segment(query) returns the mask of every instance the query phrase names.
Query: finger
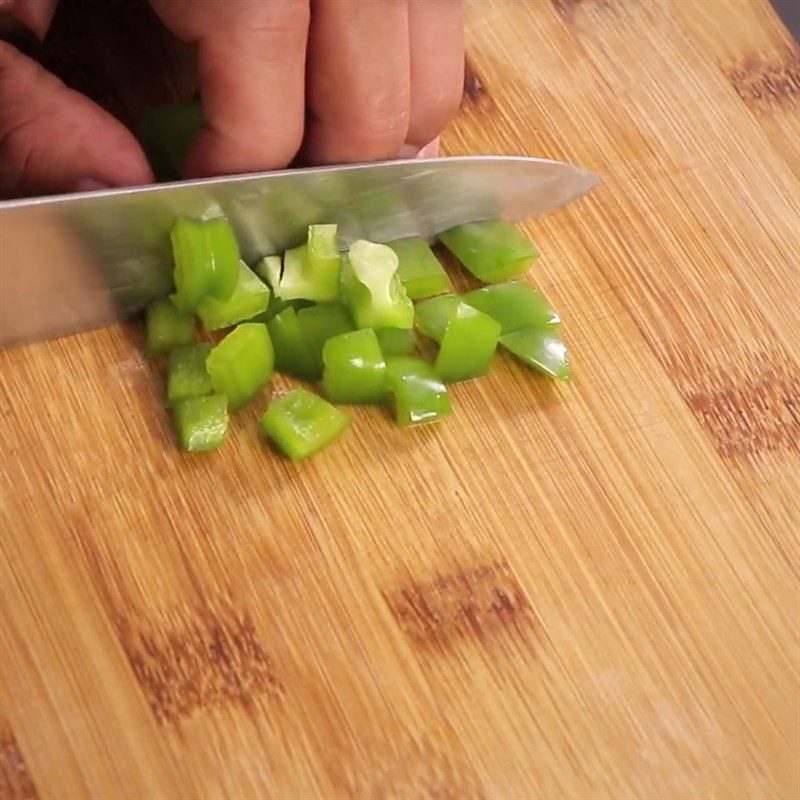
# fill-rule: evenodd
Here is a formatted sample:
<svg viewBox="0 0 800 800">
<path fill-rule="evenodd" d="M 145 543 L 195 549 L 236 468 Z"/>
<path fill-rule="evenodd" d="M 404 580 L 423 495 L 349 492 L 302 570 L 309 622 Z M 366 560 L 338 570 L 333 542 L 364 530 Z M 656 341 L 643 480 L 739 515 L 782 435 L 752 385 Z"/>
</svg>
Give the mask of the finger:
<svg viewBox="0 0 800 800">
<path fill-rule="evenodd" d="M 440 134 L 458 111 L 463 90 L 464 32 L 463 6 L 461 0 L 409 0 L 410 73 L 411 91 L 409 124 L 406 142 L 422 148 Z"/>
<path fill-rule="evenodd" d="M 48 29 L 57 5 L 57 0 L 13 0 L 10 2 L 0 3 L 0 9 L 9 10 L 12 15 L 34 33 L 39 39 L 43 39 Z"/>
<path fill-rule="evenodd" d="M 286 166 L 296 154 L 302 140 L 304 114 L 305 59 L 309 20 L 308 0 L 238 0 L 234 2 L 193 2 L 189 0 L 156 0 L 154 6 L 165 22 L 179 38 L 197 43 L 202 103 L 207 126 L 199 135 L 187 158 L 186 171 L 188 175 L 199 176 L 273 169 Z"/>
<path fill-rule="evenodd" d="M 319 164 L 374 160 L 395 157 L 405 139 L 409 116 L 410 78 L 408 34 L 408 3 L 404 0 L 315 0 L 309 39 L 308 84 L 308 100 L 312 116 L 307 128 L 304 151 L 309 161 Z"/>
<path fill-rule="evenodd" d="M 111 186 L 133 185 L 151 182 L 152 175 L 143 152 L 129 131 L 119 122 L 82 95 L 67 88 L 55 77 L 7 43 L 0 41 L 0 195 L 7 197 L 75 191 L 89 184 Z"/>
</svg>

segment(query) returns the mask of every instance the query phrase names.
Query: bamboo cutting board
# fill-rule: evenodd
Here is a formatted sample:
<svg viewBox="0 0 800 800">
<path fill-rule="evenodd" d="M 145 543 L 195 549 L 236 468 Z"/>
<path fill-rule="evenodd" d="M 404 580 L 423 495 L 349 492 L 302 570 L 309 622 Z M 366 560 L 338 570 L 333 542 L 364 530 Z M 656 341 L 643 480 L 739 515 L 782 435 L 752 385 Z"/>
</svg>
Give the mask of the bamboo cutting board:
<svg viewBox="0 0 800 800">
<path fill-rule="evenodd" d="M 89 798 L 571 798 L 798 798 L 798 542 L 799 340 L 800 70 L 797 48 L 764 0 L 558 0 L 534 2 L 474 1 L 470 7 L 468 72 L 462 113 L 445 140 L 449 153 L 524 153 L 574 161 L 599 172 L 605 183 L 585 201 L 526 227 L 544 255 L 531 278 L 561 311 L 575 369 L 570 386 L 548 385 L 503 356 L 487 380 L 454 388 L 455 415 L 436 429 L 398 430 L 381 411 L 363 408 L 343 442 L 304 465 L 290 465 L 265 448 L 254 430 L 259 407 L 237 417 L 226 448 L 199 459 L 177 454 L 161 404 L 163 378 L 139 354 L 141 331 L 133 324 L 0 353 L 2 480 L 0 795 L 16 800 Z"/>
</svg>

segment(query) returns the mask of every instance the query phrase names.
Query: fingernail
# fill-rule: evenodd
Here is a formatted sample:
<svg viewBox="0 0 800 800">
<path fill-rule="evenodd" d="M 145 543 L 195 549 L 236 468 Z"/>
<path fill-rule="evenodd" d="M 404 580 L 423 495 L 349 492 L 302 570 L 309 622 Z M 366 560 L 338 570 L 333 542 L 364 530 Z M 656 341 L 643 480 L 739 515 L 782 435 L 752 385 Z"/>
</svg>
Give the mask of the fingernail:
<svg viewBox="0 0 800 800">
<path fill-rule="evenodd" d="M 418 146 L 406 143 L 401 146 L 398 153 L 398 158 L 402 159 L 423 158 L 429 158 L 438 156 L 440 137 L 436 138 L 420 149 Z"/>
<path fill-rule="evenodd" d="M 78 180 L 75 185 L 75 192 L 85 192 L 105 190 L 111 188 L 108 184 L 96 180 L 91 178 L 84 178 Z"/>
<path fill-rule="evenodd" d="M 418 151 L 416 158 L 434 158 L 438 156 L 439 150 L 440 138 L 437 137 Z"/>
<path fill-rule="evenodd" d="M 407 159 L 416 158 L 420 150 L 417 146 L 408 144 L 403 144 L 400 148 L 398 154 L 398 158 L 403 159 Z"/>
</svg>

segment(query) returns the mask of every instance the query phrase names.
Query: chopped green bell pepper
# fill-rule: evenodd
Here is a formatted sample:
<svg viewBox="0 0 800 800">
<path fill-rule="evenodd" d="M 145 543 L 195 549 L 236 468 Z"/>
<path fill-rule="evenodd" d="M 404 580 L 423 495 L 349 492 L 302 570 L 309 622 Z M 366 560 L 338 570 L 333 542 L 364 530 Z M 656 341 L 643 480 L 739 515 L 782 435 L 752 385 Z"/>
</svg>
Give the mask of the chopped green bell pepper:
<svg viewBox="0 0 800 800">
<path fill-rule="evenodd" d="M 434 422 L 448 416 L 451 411 L 451 403 L 446 387 L 432 365 L 420 358 L 408 356 L 399 356 L 386 359 L 386 367 L 389 390 L 393 398 L 396 423 L 402 426 Z"/>
<path fill-rule="evenodd" d="M 255 268 L 255 272 L 261 279 L 267 283 L 272 290 L 274 296 L 276 296 L 276 291 L 279 287 L 283 269 L 282 260 L 280 255 L 269 255 L 261 259 L 257 264 Z"/>
<path fill-rule="evenodd" d="M 507 334 L 525 327 L 533 327 L 544 328 L 557 326 L 560 322 L 560 318 L 544 297 L 523 281 L 515 281 L 484 287 L 463 295 L 462 300 L 471 306 L 487 314 L 501 324 L 501 334 Z"/>
<path fill-rule="evenodd" d="M 485 283 L 498 283 L 520 275 L 529 269 L 539 255 L 536 249 L 517 228 L 502 220 L 491 220 L 483 222 L 471 223 L 454 228 L 440 234 L 439 238 L 453 255 L 477 278 Z"/>
<path fill-rule="evenodd" d="M 265 433 L 274 441 L 276 445 L 294 461 L 302 460 L 318 452 L 342 434 L 351 425 L 351 418 L 320 397 L 302 388 L 298 387 L 285 394 L 274 398 L 262 418 L 260 423 Z"/>
<path fill-rule="evenodd" d="M 311 280 L 316 284 L 315 296 L 310 298 L 319 302 L 332 301 L 338 299 L 342 259 L 338 249 L 337 228 L 336 224 L 309 225 L 308 231 L 307 252 L 307 264 Z"/>
<path fill-rule="evenodd" d="M 291 307 L 297 310 L 313 305 L 313 301 L 299 300 L 287 301 L 276 298 L 272 293 L 266 310 L 254 316 L 247 321 L 267 323 L 280 313 L 287 308 Z"/>
<path fill-rule="evenodd" d="M 500 336 L 500 344 L 525 363 L 548 376 L 565 381 L 569 381 L 570 373 L 570 367 L 567 349 L 553 330 L 544 329 L 535 327 L 528 327 Z"/>
<path fill-rule="evenodd" d="M 392 249 L 385 245 L 359 240 L 351 245 L 348 258 L 343 265 L 341 290 L 343 300 L 350 310 L 358 328 L 409 328 L 413 326 L 414 308 L 397 274 L 398 258 Z"/>
<path fill-rule="evenodd" d="M 273 287 L 276 296 L 283 300 L 291 300 L 304 298 L 308 299 L 307 294 L 314 294 L 314 288 L 307 275 L 308 271 L 307 264 L 307 245 L 303 244 L 284 253 L 279 283 Z M 265 266 L 274 281 L 275 273 L 274 260 L 271 264 Z"/>
<path fill-rule="evenodd" d="M 299 308 L 288 307 L 275 316 L 268 324 L 276 355 L 276 368 L 281 372 L 306 380 L 317 380 L 322 376 L 323 368 L 322 350 L 327 339 L 354 330 L 346 309 L 340 303 L 326 303 Z"/>
<path fill-rule="evenodd" d="M 374 330 L 382 351 L 385 357 L 403 355 L 410 355 L 414 353 L 416 349 L 416 340 L 413 329 L 388 328 Z"/>
<path fill-rule="evenodd" d="M 260 323 L 245 323 L 238 326 L 221 340 L 212 350 L 206 361 L 207 368 L 215 391 L 226 396 L 232 409 L 241 408 L 249 403 L 267 384 L 271 378 L 274 366 L 274 351 L 267 326 Z"/>
<path fill-rule="evenodd" d="M 281 311 L 267 323 L 275 352 L 275 367 L 279 372 L 297 377 L 306 380 L 314 380 L 319 377 L 319 373 L 316 361 L 312 356 L 299 322 L 295 308 L 290 306 Z"/>
<path fill-rule="evenodd" d="M 437 372 L 446 383 L 468 380 L 488 374 L 501 330 L 500 324 L 487 315 L 462 302 L 449 323 L 440 344 L 440 348 L 434 364 Z"/>
<path fill-rule="evenodd" d="M 219 300 L 210 295 L 203 298 L 196 309 L 207 330 L 218 330 L 252 318 L 266 311 L 268 307 L 271 295 L 270 290 L 244 262 L 240 260 L 238 280 L 234 292 L 228 300 Z"/>
<path fill-rule="evenodd" d="M 239 275 L 240 254 L 233 230 L 225 217 L 200 220 L 181 217 L 174 224 L 171 234 L 174 262 L 174 278 L 176 291 L 172 298 L 178 308 L 183 311 L 193 311 L 208 294 L 220 300 L 228 300 L 235 290 Z"/>
<path fill-rule="evenodd" d="M 218 448 L 226 438 L 228 419 L 226 397 L 221 395 L 202 396 L 179 400 L 172 409 L 177 436 L 181 449 L 190 452 L 208 451 Z"/>
<path fill-rule="evenodd" d="M 289 250 L 284 254 L 282 268 L 279 272 L 274 256 L 263 260 L 263 270 L 277 297 L 284 300 L 306 299 L 321 302 L 333 301 L 338 298 L 341 266 L 341 258 L 338 252 L 335 225 L 311 225 L 308 230 L 308 243 Z"/>
<path fill-rule="evenodd" d="M 446 272 L 425 239 L 416 237 L 392 241 L 388 246 L 395 252 L 399 259 L 398 275 L 410 299 L 415 300 L 437 295 L 451 291 L 451 284 Z"/>
<path fill-rule="evenodd" d="M 297 311 L 297 320 L 303 335 L 314 370 L 314 379 L 320 379 L 324 366 L 322 353 L 325 342 L 333 337 L 353 330 L 353 324 L 346 308 L 340 303 L 333 302 L 315 305 Z"/>
<path fill-rule="evenodd" d="M 434 365 L 438 374 L 447 383 L 467 380 L 485 375 L 489 371 L 502 326 L 486 314 L 461 301 L 457 296 L 448 295 L 420 303 L 416 309 L 418 323 L 422 331 L 440 343 L 440 348 Z"/>
<path fill-rule="evenodd" d="M 340 404 L 362 404 L 379 403 L 385 398 L 387 390 L 386 365 L 379 343 L 374 331 L 370 329 L 361 329 L 336 336 L 327 340 L 323 348 L 324 369 L 322 383 L 325 396 L 332 402 Z"/>
<path fill-rule="evenodd" d="M 271 319 L 285 309 L 291 307 L 298 311 L 303 308 L 313 305 L 313 301 L 300 300 L 286 301 L 275 298 L 273 294 L 266 312 L 267 319 Z"/>
<path fill-rule="evenodd" d="M 448 324 L 456 312 L 462 301 L 458 295 L 448 294 L 439 297 L 433 298 L 417 304 L 415 308 L 415 321 L 419 331 L 440 344 Z"/>
<path fill-rule="evenodd" d="M 213 390 L 211 379 L 206 366 L 206 360 L 211 351 L 212 345 L 205 343 L 196 343 L 181 346 L 170 351 L 167 390 L 168 405 L 173 405 L 178 401 L 193 397 L 200 397 L 212 394 Z"/>
<path fill-rule="evenodd" d="M 146 352 L 149 357 L 154 358 L 169 352 L 172 348 L 191 342 L 195 332 L 196 325 L 194 315 L 180 312 L 168 298 L 153 301 L 146 309 Z"/>
</svg>

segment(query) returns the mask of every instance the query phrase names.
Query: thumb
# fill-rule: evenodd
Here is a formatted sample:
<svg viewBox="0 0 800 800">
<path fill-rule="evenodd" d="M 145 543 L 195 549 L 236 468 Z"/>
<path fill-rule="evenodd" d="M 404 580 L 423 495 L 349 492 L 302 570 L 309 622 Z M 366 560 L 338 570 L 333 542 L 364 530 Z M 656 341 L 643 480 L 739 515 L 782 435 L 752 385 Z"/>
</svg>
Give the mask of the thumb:
<svg viewBox="0 0 800 800">
<path fill-rule="evenodd" d="M 152 173 L 142 150 L 127 128 L 86 97 L 70 89 L 35 62 L 5 42 L 0 41 L 0 197 L 26 196 L 75 191 L 91 187 L 136 185 L 153 181 Z"/>
</svg>

